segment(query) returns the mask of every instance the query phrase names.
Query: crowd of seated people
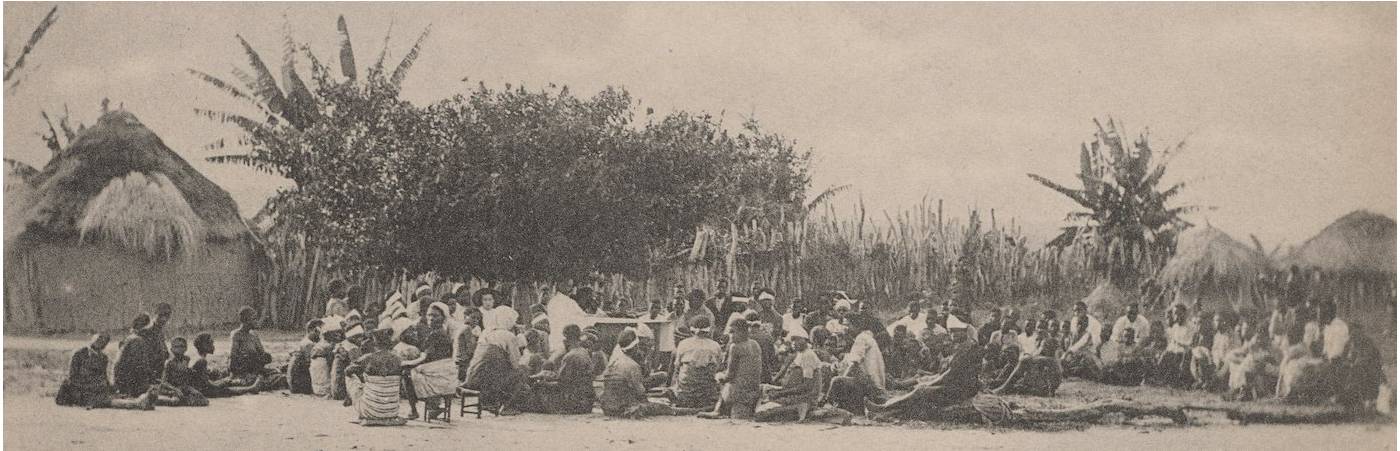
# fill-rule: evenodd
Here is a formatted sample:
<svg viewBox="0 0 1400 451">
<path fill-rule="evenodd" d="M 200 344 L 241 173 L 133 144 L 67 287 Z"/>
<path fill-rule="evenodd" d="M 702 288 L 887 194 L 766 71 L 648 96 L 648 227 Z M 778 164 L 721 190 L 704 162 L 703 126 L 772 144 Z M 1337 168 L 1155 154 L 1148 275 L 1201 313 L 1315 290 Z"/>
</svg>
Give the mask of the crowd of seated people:
<svg viewBox="0 0 1400 451">
<path fill-rule="evenodd" d="M 207 406 L 209 399 L 277 389 L 344 402 L 365 426 L 398 425 L 415 418 L 436 419 L 449 415 L 450 399 L 465 391 L 478 396 L 483 409 L 496 413 L 587 414 L 599 408 L 604 415 L 629 418 L 675 415 L 769 421 L 913 415 L 965 402 L 979 393 L 1055 396 L 1063 379 L 1072 377 L 1128 387 L 1142 384 L 1213 391 L 1235 401 L 1276 397 L 1298 402 L 1337 402 L 1354 406 L 1374 399 L 1381 381 L 1380 356 L 1358 329 L 1337 317 L 1335 306 L 1325 301 L 1277 307 L 1268 313 L 1170 305 L 1163 321 L 1152 321 L 1135 305 L 1127 305 L 1109 328 L 1080 301 L 1066 314 L 1047 308 L 1031 314 L 1013 309 L 993 309 L 979 328 L 968 311 L 947 301 L 936 309 L 920 296 L 909 299 L 907 314 L 887 323 L 877 318 L 871 303 L 834 295 L 815 303 L 781 302 L 771 289 L 735 294 L 722 285 L 715 295 L 678 289 L 673 303 L 652 302 L 635 318 L 584 289 L 531 307 L 524 320 L 489 287 L 467 294 L 460 283 L 446 291 L 425 283 L 405 296 L 396 292 L 381 304 L 364 307 L 333 297 L 325 310 L 334 314 L 309 322 L 286 367 L 269 370 L 272 361 L 255 332 L 258 314 L 247 306 L 239 312 L 239 327 L 230 334 L 229 367 L 224 373 L 209 368 L 208 357 L 215 352 L 211 336 L 202 333 L 192 341 L 197 359 L 186 356 L 188 342 L 180 336 L 164 341 L 163 328 L 170 318 L 168 305 L 133 319 L 131 335 L 121 340 L 111 383 L 106 380 L 106 334 L 73 353 L 71 372 L 57 396 L 60 404 L 102 408 L 152 409 L 155 405 Z M 587 321 L 549 316 L 554 311 L 577 311 L 581 318 L 623 319 L 627 327 L 610 335 Z M 402 401 L 409 401 L 409 415 L 400 415 Z"/>
</svg>

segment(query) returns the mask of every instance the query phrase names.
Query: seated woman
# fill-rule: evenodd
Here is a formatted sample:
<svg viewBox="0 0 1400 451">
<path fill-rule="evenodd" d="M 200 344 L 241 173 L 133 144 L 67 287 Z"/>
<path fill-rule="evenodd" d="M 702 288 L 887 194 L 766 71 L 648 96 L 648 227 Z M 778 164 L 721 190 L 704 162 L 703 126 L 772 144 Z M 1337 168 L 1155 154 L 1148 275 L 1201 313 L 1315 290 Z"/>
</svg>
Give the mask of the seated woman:
<svg viewBox="0 0 1400 451">
<path fill-rule="evenodd" d="M 345 370 L 364 353 L 360 345 L 363 341 L 365 328 L 356 320 L 346 325 L 345 338 L 336 345 L 333 352 L 331 371 L 331 382 L 330 399 L 346 401 L 347 406 L 349 403 L 348 390 L 345 383 Z"/>
<path fill-rule="evenodd" d="M 793 357 L 788 367 L 782 371 L 782 386 L 775 389 L 765 391 L 764 396 L 767 400 L 759 405 L 754 417 L 758 421 L 772 421 L 793 416 L 799 421 L 805 421 L 809 411 L 817 407 L 817 401 L 821 392 L 820 380 L 818 372 L 826 366 L 811 347 L 808 333 L 796 329 L 788 334 L 789 349 L 793 350 Z"/>
<path fill-rule="evenodd" d="M 1060 385 L 1062 372 L 1057 358 L 1060 342 L 1055 339 L 1055 331 L 1048 326 L 1048 320 L 1042 320 L 1034 326 L 1028 324 L 1027 331 L 1034 330 L 1034 335 L 1028 340 L 1024 340 L 1021 344 L 1022 351 L 1015 366 L 1000 386 L 992 391 L 996 394 L 1009 393 L 1018 393 L 1036 396 L 1053 396 Z"/>
<path fill-rule="evenodd" d="M 1187 307 L 1183 304 L 1176 304 L 1168 313 L 1168 326 L 1166 332 L 1166 347 L 1156 360 L 1154 365 L 1152 383 L 1177 388 L 1186 388 L 1192 385 L 1193 380 L 1191 376 L 1190 365 L 1190 351 L 1193 339 L 1190 329 L 1187 324 Z"/>
<path fill-rule="evenodd" d="M 954 354 L 945 371 L 937 375 L 920 377 L 910 392 L 895 396 L 882 403 L 867 402 L 865 407 L 869 416 L 878 418 L 893 417 L 915 417 L 972 399 L 982 389 L 978 375 L 984 350 L 969 339 L 968 327 L 959 320 L 955 322 L 950 317 L 949 326 L 952 341 L 950 352 Z"/>
<path fill-rule="evenodd" d="M 434 301 L 427 310 L 427 323 L 417 329 L 419 346 L 423 354 L 423 361 L 410 372 L 415 398 L 426 399 L 427 418 L 434 418 L 448 414 L 445 405 L 446 397 L 455 395 L 459 383 L 456 378 L 457 370 L 452 358 L 453 348 L 446 321 L 450 313 L 448 305 Z"/>
<path fill-rule="evenodd" d="M 385 328 L 375 330 L 368 334 L 369 340 L 363 343 L 362 349 L 367 352 L 348 366 L 345 373 L 348 394 L 357 413 L 361 426 L 396 426 L 405 424 L 407 420 L 399 416 L 400 389 L 402 360 L 392 351 L 392 329 Z"/>
<path fill-rule="evenodd" d="M 275 371 L 264 368 L 272 362 L 271 355 L 265 351 L 260 339 L 255 332 L 259 318 L 257 312 L 249 306 L 243 306 L 237 314 L 241 325 L 230 333 L 231 345 L 229 361 L 230 377 L 235 378 L 235 385 L 245 385 L 258 384 L 264 389 L 272 389 L 286 384 L 284 377 Z"/>
<path fill-rule="evenodd" d="M 499 409 L 503 415 L 518 413 L 517 407 L 512 406 L 517 397 L 528 393 L 526 377 L 517 365 L 520 360 L 520 351 L 515 335 L 512 331 L 518 316 L 514 310 L 506 306 L 496 307 L 487 317 L 489 329 L 479 337 L 477 347 L 473 354 L 463 387 L 480 392 L 480 401 L 485 409 Z"/>
<path fill-rule="evenodd" d="M 603 374 L 604 389 L 599 403 L 605 415 L 612 417 L 638 418 L 667 415 L 673 416 L 694 414 L 700 410 L 695 408 L 681 408 L 648 401 L 645 395 L 646 390 L 643 383 L 643 372 L 637 360 L 643 357 L 635 330 L 627 328 L 617 337 L 617 345 Z"/>
<path fill-rule="evenodd" d="M 344 337 L 343 331 L 339 319 L 334 317 L 329 317 L 321 320 L 319 332 L 321 339 L 312 346 L 308 358 L 308 370 L 311 384 L 312 394 L 319 397 L 328 398 L 333 394 L 333 382 L 335 350 Z"/>
<path fill-rule="evenodd" d="M 68 375 L 61 383 L 55 401 L 59 406 L 81 406 L 89 409 L 98 408 L 110 408 L 136 410 L 153 410 L 156 395 L 148 391 L 133 399 L 122 399 L 114 398 L 114 390 L 107 378 L 107 369 L 108 359 L 103 350 L 111 340 L 106 333 L 100 333 L 93 336 L 87 345 L 73 352 Z"/>
<path fill-rule="evenodd" d="M 318 319 L 313 319 L 306 324 L 306 334 L 291 354 L 286 376 L 288 381 L 289 391 L 294 394 L 313 394 L 313 387 L 311 373 L 311 356 L 317 344 L 321 341 L 320 332 L 322 321 Z"/>
<path fill-rule="evenodd" d="M 229 378 L 220 379 L 208 366 L 208 356 L 215 352 L 214 343 L 210 334 L 201 332 L 194 340 L 194 344 L 198 357 L 190 366 L 191 370 L 189 383 L 205 397 L 210 398 L 226 397 L 243 394 L 257 394 L 264 379 L 260 378 L 255 383 L 248 385 L 239 385 L 236 380 Z"/>
<path fill-rule="evenodd" d="M 717 401 L 720 387 L 714 378 L 720 364 L 723 352 L 719 344 L 710 338 L 711 320 L 706 316 L 696 316 L 690 320 L 689 327 L 693 335 L 678 342 L 674 353 L 676 373 L 674 393 L 674 404 L 680 407 L 695 408 L 704 408 L 713 406 Z"/>
<path fill-rule="evenodd" d="M 193 370 L 189 369 L 190 358 L 186 355 L 187 347 L 187 341 L 182 337 L 175 337 L 170 340 L 169 346 L 170 356 L 165 363 L 162 370 L 162 376 L 157 391 L 159 395 L 158 403 L 162 405 L 175 406 L 208 406 L 208 401 L 194 385 Z"/>
</svg>

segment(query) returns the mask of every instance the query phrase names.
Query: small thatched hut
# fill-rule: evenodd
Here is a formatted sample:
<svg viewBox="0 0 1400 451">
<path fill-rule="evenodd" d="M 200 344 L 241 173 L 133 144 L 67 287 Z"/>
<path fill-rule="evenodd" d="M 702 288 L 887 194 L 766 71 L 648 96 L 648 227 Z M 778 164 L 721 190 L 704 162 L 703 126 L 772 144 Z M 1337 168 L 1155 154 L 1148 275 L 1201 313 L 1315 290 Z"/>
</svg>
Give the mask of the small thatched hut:
<svg viewBox="0 0 1400 451">
<path fill-rule="evenodd" d="M 1261 275 L 1267 275 L 1272 269 L 1268 257 L 1254 249 L 1234 239 L 1224 232 L 1209 225 L 1192 227 L 1179 236 L 1175 253 L 1158 273 L 1157 280 L 1165 289 L 1170 290 L 1174 302 L 1192 305 L 1198 300 L 1205 306 L 1214 308 L 1237 307 L 1269 308 L 1256 295 Z"/>
<path fill-rule="evenodd" d="M 156 303 L 167 302 L 174 306 L 173 326 L 201 326 L 234 322 L 240 305 L 258 305 L 258 270 L 264 259 L 259 245 L 240 216 L 230 195 L 198 172 L 127 111 L 105 113 L 94 127 L 88 128 L 31 179 L 32 189 L 26 195 L 7 197 L 5 224 L 5 323 L 12 330 L 55 331 L 119 329 L 137 313 L 150 310 Z"/>
</svg>

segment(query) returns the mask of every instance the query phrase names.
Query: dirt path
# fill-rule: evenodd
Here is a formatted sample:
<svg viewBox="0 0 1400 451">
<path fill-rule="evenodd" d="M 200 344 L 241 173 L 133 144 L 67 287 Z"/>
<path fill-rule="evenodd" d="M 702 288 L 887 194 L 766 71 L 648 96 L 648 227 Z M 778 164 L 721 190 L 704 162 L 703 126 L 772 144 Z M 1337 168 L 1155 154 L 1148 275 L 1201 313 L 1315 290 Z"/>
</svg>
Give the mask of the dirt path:
<svg viewBox="0 0 1400 451">
<path fill-rule="evenodd" d="M 153 412 L 114 411 L 56 407 L 50 399 L 29 396 L 5 398 L 4 444 L 7 449 L 246 449 L 433 449 L 467 446 L 487 446 L 511 449 L 619 449 L 927 449 L 931 447 L 961 449 L 1104 449 L 1105 444 L 1118 449 L 1140 446 L 1175 449 L 1327 449 L 1343 443 L 1351 450 L 1395 450 L 1394 425 L 1145 427 L 1139 426 L 1094 426 L 1082 431 L 1050 432 L 969 427 L 847 426 L 804 424 L 765 425 L 686 418 L 665 418 L 642 421 L 612 420 L 599 415 L 571 416 L 525 415 L 505 418 L 461 419 L 445 427 L 414 422 L 399 428 L 364 428 L 350 423 L 352 411 L 330 402 L 299 396 L 269 394 L 220 400 L 206 408 L 160 408 Z"/>
</svg>

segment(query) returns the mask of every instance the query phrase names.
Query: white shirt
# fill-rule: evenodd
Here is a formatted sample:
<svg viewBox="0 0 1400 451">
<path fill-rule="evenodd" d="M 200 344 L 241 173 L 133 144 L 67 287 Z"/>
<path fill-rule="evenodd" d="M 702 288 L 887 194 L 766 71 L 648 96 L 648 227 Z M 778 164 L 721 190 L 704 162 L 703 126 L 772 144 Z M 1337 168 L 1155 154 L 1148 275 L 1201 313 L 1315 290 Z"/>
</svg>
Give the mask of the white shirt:
<svg viewBox="0 0 1400 451">
<path fill-rule="evenodd" d="M 1168 340 L 1166 349 L 1168 352 L 1181 353 L 1185 353 L 1190 346 L 1192 337 L 1191 328 L 1183 324 L 1177 324 L 1167 329 Z"/>
<path fill-rule="evenodd" d="M 1016 335 L 1016 341 L 1022 356 L 1034 356 L 1040 353 L 1039 345 L 1034 335 L 1030 335 L 1023 333 Z"/>
<path fill-rule="evenodd" d="M 1123 331 L 1130 328 L 1135 330 L 1135 342 L 1141 342 L 1147 338 L 1150 332 L 1150 323 L 1145 316 L 1138 314 L 1136 321 L 1130 321 L 1126 315 L 1119 318 L 1115 323 L 1112 330 L 1111 341 L 1119 341 Z"/>
<path fill-rule="evenodd" d="M 917 319 L 907 315 L 890 324 L 887 328 L 887 333 L 893 335 L 896 327 L 900 325 L 905 325 L 908 332 L 917 338 L 927 327 L 927 322 L 924 316 L 920 315 Z"/>
<path fill-rule="evenodd" d="M 886 370 L 881 351 L 872 333 L 867 330 L 857 335 L 853 341 L 851 349 L 845 356 L 845 362 L 860 364 L 875 386 L 881 390 L 886 388 Z"/>
<path fill-rule="evenodd" d="M 1322 335 L 1324 356 L 1329 359 L 1333 359 L 1341 357 L 1344 353 L 1349 340 L 1349 326 L 1339 318 L 1335 318 L 1323 328 Z"/>
<path fill-rule="evenodd" d="M 834 318 L 829 320 L 826 324 L 825 328 L 833 334 L 846 334 L 848 327 L 840 320 Z"/>
<path fill-rule="evenodd" d="M 1092 345 L 1094 350 L 1102 343 L 1102 324 L 1091 315 L 1087 317 L 1087 326 L 1083 327 L 1079 324 L 1079 317 L 1074 317 L 1071 321 L 1071 329 L 1074 333 L 1077 341 L 1072 344 L 1069 349 L 1070 352 L 1078 352 L 1086 346 Z M 1080 336 L 1080 332 L 1081 328 L 1085 329 L 1087 335 Z"/>
</svg>

